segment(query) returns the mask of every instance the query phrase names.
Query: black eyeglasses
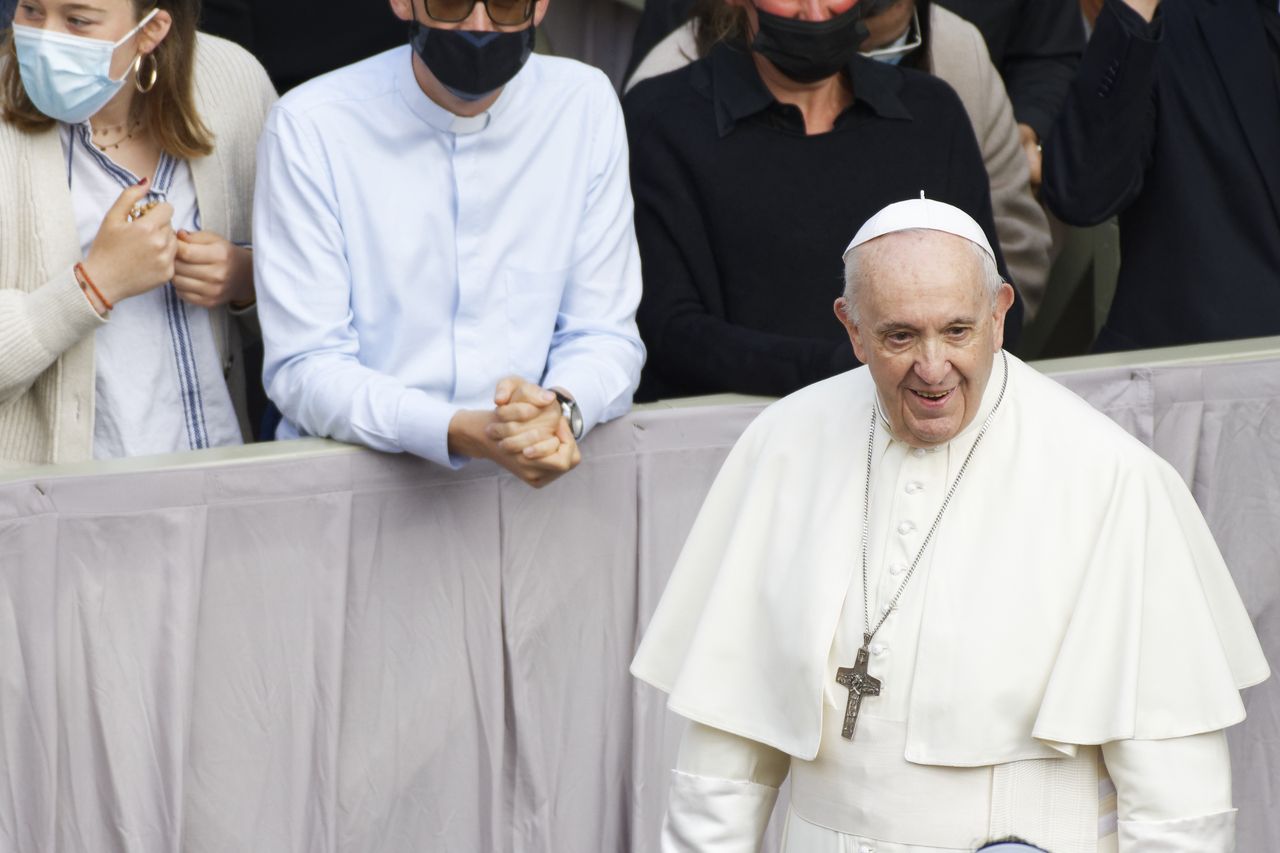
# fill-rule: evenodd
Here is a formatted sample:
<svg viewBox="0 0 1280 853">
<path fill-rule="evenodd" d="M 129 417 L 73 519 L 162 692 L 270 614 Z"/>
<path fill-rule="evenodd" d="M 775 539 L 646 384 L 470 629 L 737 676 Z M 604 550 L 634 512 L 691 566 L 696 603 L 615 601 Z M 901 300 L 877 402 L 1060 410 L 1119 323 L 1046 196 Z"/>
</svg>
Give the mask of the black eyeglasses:
<svg viewBox="0 0 1280 853">
<path fill-rule="evenodd" d="M 471 15 L 475 5 L 479 2 L 483 2 L 487 14 L 492 23 L 499 26 L 509 26 L 522 24 L 532 19 L 536 0 L 425 0 L 426 12 L 429 18 L 442 23 L 458 23 L 464 21 Z"/>
</svg>

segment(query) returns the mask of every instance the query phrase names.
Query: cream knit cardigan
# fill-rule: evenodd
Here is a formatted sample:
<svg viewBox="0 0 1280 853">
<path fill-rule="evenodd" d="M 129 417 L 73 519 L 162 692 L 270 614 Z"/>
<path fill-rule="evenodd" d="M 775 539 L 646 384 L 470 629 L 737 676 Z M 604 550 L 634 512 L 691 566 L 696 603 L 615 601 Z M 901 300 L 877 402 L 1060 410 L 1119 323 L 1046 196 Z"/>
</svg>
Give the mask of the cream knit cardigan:
<svg viewBox="0 0 1280 853">
<path fill-rule="evenodd" d="M 73 265 L 82 259 L 58 127 L 29 135 L 0 120 L 0 465 L 74 462 L 92 458 L 95 401 L 94 332 L 104 321 L 89 304 L 73 274 Z M 214 135 L 214 154 L 190 162 L 203 228 L 235 242 L 251 242 L 251 216 L 257 139 L 276 94 L 264 70 L 250 54 L 230 42 L 201 34 L 196 44 L 195 79 L 197 110 Z M 243 420 L 243 374 L 238 331 L 225 307 L 210 312 L 215 338 L 232 395 Z"/>
</svg>

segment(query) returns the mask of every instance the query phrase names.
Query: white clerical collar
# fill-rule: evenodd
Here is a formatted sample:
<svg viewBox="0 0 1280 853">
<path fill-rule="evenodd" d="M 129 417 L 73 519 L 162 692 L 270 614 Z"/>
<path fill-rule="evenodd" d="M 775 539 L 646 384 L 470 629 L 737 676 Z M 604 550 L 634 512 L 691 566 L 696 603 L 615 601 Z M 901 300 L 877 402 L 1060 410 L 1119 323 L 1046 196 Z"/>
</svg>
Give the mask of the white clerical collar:
<svg viewBox="0 0 1280 853">
<path fill-rule="evenodd" d="M 519 88 L 524 69 L 508 82 L 489 109 L 475 116 L 459 116 L 439 105 L 424 93 L 414 73 L 412 48 L 406 44 L 403 50 L 403 59 L 397 62 L 397 88 L 403 100 L 413 114 L 437 130 L 460 135 L 477 133 L 487 128 L 493 120 L 503 112 L 516 94 L 513 90 Z"/>
<path fill-rule="evenodd" d="M 1002 356 L 1002 350 L 992 355 L 993 362 L 992 367 L 979 409 L 970 423 L 948 442 L 927 449 L 931 452 L 945 449 L 955 442 L 966 444 L 974 439 L 999 398 L 1001 387 L 1004 382 L 1004 372 L 1008 370 L 1007 362 Z M 880 416 L 879 420 L 881 429 L 877 430 L 877 445 L 875 455 L 880 458 L 892 443 L 902 441 L 893 436 L 885 414 L 885 408 L 877 389 L 876 396 L 877 406 Z"/>
</svg>

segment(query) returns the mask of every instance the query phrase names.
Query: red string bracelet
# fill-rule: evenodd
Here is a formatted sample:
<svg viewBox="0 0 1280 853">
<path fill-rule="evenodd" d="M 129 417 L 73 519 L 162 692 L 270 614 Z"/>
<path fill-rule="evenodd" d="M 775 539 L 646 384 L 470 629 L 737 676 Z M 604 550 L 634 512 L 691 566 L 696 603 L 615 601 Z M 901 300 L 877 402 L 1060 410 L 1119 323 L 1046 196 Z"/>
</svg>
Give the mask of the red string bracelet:
<svg viewBox="0 0 1280 853">
<path fill-rule="evenodd" d="M 82 263 L 77 263 L 74 268 L 77 279 L 81 282 L 83 290 L 83 285 L 87 284 L 88 286 L 108 311 L 112 310 L 114 306 L 102 293 L 94 283 L 87 273 Z"/>
</svg>

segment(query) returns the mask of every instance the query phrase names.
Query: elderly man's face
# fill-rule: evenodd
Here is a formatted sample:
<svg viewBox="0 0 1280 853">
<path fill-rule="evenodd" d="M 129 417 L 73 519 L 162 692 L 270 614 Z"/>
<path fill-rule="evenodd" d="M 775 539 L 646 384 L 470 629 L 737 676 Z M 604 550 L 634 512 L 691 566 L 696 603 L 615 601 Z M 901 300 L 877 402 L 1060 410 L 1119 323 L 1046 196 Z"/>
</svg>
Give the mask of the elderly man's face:
<svg viewBox="0 0 1280 853">
<path fill-rule="evenodd" d="M 981 267 L 966 240 L 944 232 L 896 233 L 877 238 L 860 249 L 865 274 L 857 294 L 857 322 L 843 299 L 837 301 L 836 311 L 848 332 L 856 354 L 870 369 L 892 431 L 897 438 L 919 447 L 937 446 L 950 440 L 974 420 L 991 374 L 994 354 L 1002 347 L 1004 315 L 1014 300 L 1012 288 L 1004 283 L 993 306 L 981 278 Z"/>
</svg>

